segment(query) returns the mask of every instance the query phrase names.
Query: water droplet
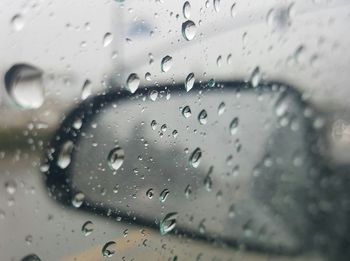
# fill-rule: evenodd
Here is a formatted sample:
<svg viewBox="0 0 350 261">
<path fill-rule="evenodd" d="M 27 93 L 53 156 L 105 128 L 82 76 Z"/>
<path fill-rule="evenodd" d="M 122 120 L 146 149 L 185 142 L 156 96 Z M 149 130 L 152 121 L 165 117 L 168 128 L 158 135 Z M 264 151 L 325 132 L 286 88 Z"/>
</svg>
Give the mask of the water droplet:
<svg viewBox="0 0 350 261">
<path fill-rule="evenodd" d="M 5 187 L 8 194 L 14 194 L 16 192 L 17 186 L 16 182 L 13 180 L 9 180 L 11 181 L 8 181 L 5 183 Z"/>
<path fill-rule="evenodd" d="M 13 30 L 17 31 L 21 31 L 23 29 L 24 25 L 24 20 L 22 16 L 23 15 L 17 14 L 13 16 L 11 20 L 11 24 L 13 28 Z"/>
<path fill-rule="evenodd" d="M 43 104 L 44 100 L 44 88 L 42 76 L 42 71 L 35 67 L 31 65 L 25 64 L 18 64 L 13 66 L 6 72 L 5 77 L 5 86 L 8 93 L 15 103 L 19 106 L 26 109 L 32 109 L 39 108 Z"/>
<path fill-rule="evenodd" d="M 203 110 L 199 113 L 198 118 L 198 119 L 201 125 L 203 125 L 207 124 L 207 114 L 206 110 Z"/>
<path fill-rule="evenodd" d="M 236 215 L 235 205 L 233 204 L 229 207 L 229 210 L 228 215 L 230 219 L 231 217 L 231 219 L 235 217 Z"/>
<path fill-rule="evenodd" d="M 233 19 L 236 15 L 236 3 L 233 3 L 230 10 L 231 12 L 231 16 Z"/>
<path fill-rule="evenodd" d="M 192 189 L 191 185 L 187 185 L 187 187 L 185 189 L 185 195 L 187 199 L 189 199 L 192 193 Z"/>
<path fill-rule="evenodd" d="M 254 88 L 258 86 L 261 80 L 261 77 L 260 68 L 257 66 L 252 72 L 250 79 L 251 84 Z"/>
<path fill-rule="evenodd" d="M 61 169 L 64 169 L 68 167 L 71 162 L 71 156 L 74 146 L 73 142 L 71 141 L 67 141 L 62 145 L 60 153 L 58 157 L 57 164 Z"/>
<path fill-rule="evenodd" d="M 231 122 L 229 127 L 231 135 L 235 135 L 238 131 L 239 120 L 238 117 L 235 117 Z"/>
<path fill-rule="evenodd" d="M 21 261 L 41 261 L 41 260 L 38 256 L 34 254 L 29 254 L 31 255 L 28 255 L 22 258 Z"/>
<path fill-rule="evenodd" d="M 136 73 L 131 73 L 127 79 L 127 87 L 130 92 L 133 93 L 138 89 L 140 83 L 140 79 Z"/>
<path fill-rule="evenodd" d="M 195 23 L 193 22 L 194 21 L 188 20 L 182 24 L 182 34 L 185 39 L 185 40 L 189 41 L 191 40 L 195 37 L 197 29 Z"/>
<path fill-rule="evenodd" d="M 108 32 L 104 35 L 103 40 L 103 46 L 106 47 L 109 45 L 110 45 L 113 40 L 113 35 L 109 32 Z"/>
<path fill-rule="evenodd" d="M 190 75 L 189 73 L 185 80 L 185 87 L 187 92 L 191 90 L 193 88 L 195 80 L 195 76 L 194 73 L 190 73 Z"/>
<path fill-rule="evenodd" d="M 92 92 L 92 84 L 90 80 L 88 79 L 86 79 L 83 85 L 81 95 L 81 99 L 84 100 L 90 96 Z"/>
<path fill-rule="evenodd" d="M 205 178 L 204 181 L 204 185 L 206 189 L 206 190 L 210 192 L 212 189 L 213 182 L 212 181 L 211 175 L 213 171 L 213 167 L 212 165 L 209 169 L 208 173 Z"/>
<path fill-rule="evenodd" d="M 172 133 L 173 137 L 176 138 L 178 134 L 178 131 L 176 130 L 175 129 Z"/>
<path fill-rule="evenodd" d="M 220 54 L 217 58 L 216 63 L 218 67 L 221 67 L 222 63 L 222 57 Z"/>
<path fill-rule="evenodd" d="M 81 229 L 81 230 L 84 235 L 84 236 L 88 236 L 93 232 L 94 228 L 94 226 L 93 222 L 89 221 L 86 221 L 83 225 Z"/>
<path fill-rule="evenodd" d="M 156 90 L 152 90 L 149 95 L 149 96 L 152 101 L 156 101 L 156 100 L 158 96 L 158 91 Z"/>
<path fill-rule="evenodd" d="M 167 128 L 167 126 L 168 125 L 164 124 L 161 126 L 161 130 L 163 133 L 166 132 Z"/>
<path fill-rule="evenodd" d="M 29 245 L 31 245 L 33 241 L 33 236 L 31 235 L 27 235 L 25 238 L 25 242 Z"/>
<path fill-rule="evenodd" d="M 215 0 L 213 1 L 214 9 L 217 13 L 218 12 L 220 11 L 220 0 Z"/>
<path fill-rule="evenodd" d="M 197 168 L 199 165 L 201 160 L 202 154 L 201 150 L 200 148 L 196 148 L 191 155 L 189 160 L 191 165 L 195 168 Z"/>
<path fill-rule="evenodd" d="M 72 205 L 77 208 L 78 208 L 83 204 L 85 197 L 85 195 L 81 192 L 79 192 L 75 194 L 72 200 Z"/>
<path fill-rule="evenodd" d="M 125 153 L 123 149 L 119 147 L 115 147 L 117 148 L 113 148 L 108 155 L 107 159 L 109 167 L 113 170 L 118 170 L 122 165 L 124 161 Z"/>
<path fill-rule="evenodd" d="M 173 213 L 169 213 L 161 220 L 160 225 L 160 231 L 161 235 L 164 235 L 168 233 L 174 229 L 176 225 L 176 223 L 177 213 L 175 212 L 171 212 Z"/>
<path fill-rule="evenodd" d="M 150 199 L 152 199 L 154 195 L 154 190 L 151 188 L 146 191 L 146 196 Z"/>
<path fill-rule="evenodd" d="M 146 72 L 145 76 L 145 80 L 149 81 L 153 80 L 151 78 L 151 73 L 147 72 Z"/>
<path fill-rule="evenodd" d="M 162 203 L 166 201 L 166 200 L 169 195 L 170 191 L 168 189 L 164 189 L 160 194 L 159 200 L 161 201 L 159 202 L 163 202 Z"/>
<path fill-rule="evenodd" d="M 151 123 L 151 127 L 154 131 L 157 127 L 157 122 L 154 120 L 153 119 Z"/>
<path fill-rule="evenodd" d="M 186 1 L 183 6 L 183 10 L 181 11 L 183 11 L 183 15 L 185 19 L 189 19 L 191 14 L 190 15 L 191 10 L 191 6 L 189 2 L 187 1 Z"/>
<path fill-rule="evenodd" d="M 182 111 L 182 115 L 186 118 L 189 118 L 191 115 L 191 110 L 189 106 L 185 106 Z"/>
<path fill-rule="evenodd" d="M 218 115 L 221 116 L 226 110 L 226 106 L 224 102 L 221 102 L 218 107 Z"/>
<path fill-rule="evenodd" d="M 198 229 L 201 234 L 204 234 L 206 232 L 206 228 L 204 222 L 205 224 L 205 219 L 203 219 L 199 224 Z"/>
<path fill-rule="evenodd" d="M 102 248 L 102 253 L 103 257 L 112 257 L 116 252 L 116 242 L 112 241 L 110 241 L 106 243 Z"/>
<path fill-rule="evenodd" d="M 164 72 L 166 72 L 170 70 L 172 66 L 173 58 L 170 56 L 168 55 L 164 57 L 161 62 L 161 70 Z"/>
</svg>

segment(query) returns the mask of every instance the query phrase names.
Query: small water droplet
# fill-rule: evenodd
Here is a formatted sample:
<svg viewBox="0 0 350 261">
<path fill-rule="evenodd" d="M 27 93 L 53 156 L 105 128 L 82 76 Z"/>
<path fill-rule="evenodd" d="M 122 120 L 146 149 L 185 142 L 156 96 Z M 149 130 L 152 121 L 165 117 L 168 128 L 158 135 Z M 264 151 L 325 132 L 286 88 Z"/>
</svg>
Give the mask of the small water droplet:
<svg viewBox="0 0 350 261">
<path fill-rule="evenodd" d="M 23 15 L 17 14 L 13 16 L 11 20 L 11 24 L 13 28 L 14 31 L 21 31 L 23 29 L 24 25 L 24 20 L 22 16 Z"/>
<path fill-rule="evenodd" d="M 43 104 L 44 100 L 44 88 L 42 76 L 43 72 L 37 68 L 31 65 L 25 64 L 16 64 L 7 71 L 5 75 L 5 86 L 8 93 L 14 102 L 19 106 L 25 109 L 34 109 L 39 108 Z"/>
<path fill-rule="evenodd" d="M 21 261 L 41 261 L 41 260 L 38 256 L 34 254 L 29 254 L 31 255 L 28 255 L 22 258 Z"/>
<path fill-rule="evenodd" d="M 113 148 L 108 155 L 107 160 L 109 166 L 111 170 L 118 170 L 122 165 L 124 161 L 125 155 L 125 153 L 123 149 L 119 147 L 115 147 L 117 148 Z"/>
<path fill-rule="evenodd" d="M 149 95 L 149 96 L 152 101 L 156 101 L 156 100 L 158 97 L 158 91 L 156 90 L 152 90 Z"/>
<path fill-rule="evenodd" d="M 187 199 L 189 199 L 192 193 L 192 189 L 191 185 L 187 185 L 187 187 L 185 189 L 185 195 Z"/>
<path fill-rule="evenodd" d="M 161 220 L 160 225 L 160 231 L 161 235 L 164 235 L 168 233 L 173 230 L 176 226 L 176 222 L 177 214 L 176 212 L 171 212 L 173 213 L 169 213 Z"/>
<path fill-rule="evenodd" d="M 221 11 L 220 10 L 220 0 L 213 0 L 214 10 L 217 12 Z"/>
<path fill-rule="evenodd" d="M 166 132 L 167 128 L 167 126 L 168 125 L 164 124 L 161 126 L 161 130 L 163 133 Z"/>
<path fill-rule="evenodd" d="M 9 180 L 11 181 L 7 181 L 5 184 L 5 186 L 7 193 L 12 195 L 13 194 L 16 192 L 17 186 L 16 182 L 13 180 Z"/>
<path fill-rule="evenodd" d="M 218 107 L 218 115 L 221 116 L 226 110 L 226 106 L 224 102 L 221 102 Z"/>
<path fill-rule="evenodd" d="M 94 228 L 94 226 L 93 222 L 89 221 L 86 221 L 83 225 L 81 229 L 81 230 L 84 235 L 84 236 L 88 236 L 93 232 Z"/>
<path fill-rule="evenodd" d="M 106 243 L 102 248 L 102 253 L 103 257 L 112 257 L 116 252 L 116 242 L 112 241 L 110 241 Z"/>
<path fill-rule="evenodd" d="M 250 79 L 251 84 L 255 89 L 258 86 L 261 80 L 261 76 L 260 69 L 257 65 L 257 68 L 256 66 L 252 72 Z"/>
<path fill-rule="evenodd" d="M 166 200 L 169 195 L 170 191 L 168 189 L 164 189 L 160 194 L 159 199 L 161 203 L 162 201 L 162 203 L 166 201 Z"/>
<path fill-rule="evenodd" d="M 130 92 L 133 93 L 138 89 L 140 83 L 140 79 L 136 73 L 131 73 L 127 79 L 127 87 Z"/>
<path fill-rule="evenodd" d="M 154 120 L 152 120 L 151 125 L 152 130 L 155 130 L 157 127 L 157 122 Z"/>
<path fill-rule="evenodd" d="M 150 72 L 146 72 L 145 75 L 145 80 L 149 81 L 153 80 L 151 78 L 151 73 Z"/>
<path fill-rule="evenodd" d="M 79 208 L 83 203 L 85 198 L 85 195 L 81 192 L 79 192 L 75 194 L 72 200 L 72 204 L 75 208 Z"/>
<path fill-rule="evenodd" d="M 217 58 L 216 63 L 218 67 L 221 67 L 222 63 L 222 57 L 220 54 Z"/>
<path fill-rule="evenodd" d="M 231 12 L 231 16 L 232 18 L 236 17 L 236 3 L 233 3 L 230 10 Z"/>
<path fill-rule="evenodd" d="M 188 20 L 182 24 L 182 34 L 185 39 L 185 40 L 189 41 L 193 39 L 195 37 L 196 33 L 197 30 L 196 25 L 193 21 L 189 20 Z"/>
<path fill-rule="evenodd" d="M 161 70 L 164 72 L 166 72 L 170 70 L 172 66 L 173 58 L 170 56 L 168 55 L 164 57 L 161 62 Z"/>
<path fill-rule="evenodd" d="M 27 235 L 25 238 L 25 242 L 29 245 L 31 245 L 33 241 L 33 236 L 31 235 Z"/>
<path fill-rule="evenodd" d="M 57 164 L 61 169 L 64 169 L 68 167 L 71 162 L 71 157 L 74 146 L 73 142 L 71 141 L 67 141 L 62 145 L 60 153 L 58 157 Z"/>
<path fill-rule="evenodd" d="M 185 87 L 187 92 L 191 90 L 193 88 L 195 80 L 195 76 L 194 73 L 190 73 L 190 75 L 189 73 L 185 80 Z"/>
<path fill-rule="evenodd" d="M 109 32 L 108 32 L 104 35 L 103 40 L 103 46 L 106 47 L 110 45 L 113 40 L 113 35 Z"/>
<path fill-rule="evenodd" d="M 186 1 L 183 6 L 183 10 L 181 11 L 183 11 L 183 15 L 185 19 L 189 19 L 191 14 L 190 15 L 191 10 L 191 6 L 189 2 L 187 1 Z"/>
<path fill-rule="evenodd" d="M 83 85 L 81 95 L 81 99 L 84 100 L 90 96 L 92 92 L 92 84 L 90 80 L 88 79 L 86 79 Z"/>
<path fill-rule="evenodd" d="M 229 127 L 231 135 L 235 135 L 238 131 L 239 120 L 238 117 L 235 117 L 231 122 Z"/>
<path fill-rule="evenodd" d="M 186 118 L 189 118 L 191 115 L 191 110 L 189 106 L 185 106 L 182 111 L 182 115 Z"/>
<path fill-rule="evenodd" d="M 210 192 L 212 189 L 213 182 L 212 181 L 211 175 L 213 171 L 213 167 L 212 165 L 209 169 L 209 170 L 204 180 L 204 185 L 206 189 L 206 190 Z"/>
<path fill-rule="evenodd" d="M 150 199 L 152 199 L 154 195 L 154 190 L 151 188 L 146 191 L 146 196 Z"/>
<path fill-rule="evenodd" d="M 203 125 L 207 124 L 207 115 L 208 117 L 206 110 L 202 110 L 199 114 L 198 117 L 199 122 L 202 126 Z"/>
<path fill-rule="evenodd" d="M 199 165 L 201 160 L 202 154 L 201 150 L 200 148 L 196 148 L 192 153 L 189 160 L 191 165 L 195 168 L 197 168 Z"/>
</svg>

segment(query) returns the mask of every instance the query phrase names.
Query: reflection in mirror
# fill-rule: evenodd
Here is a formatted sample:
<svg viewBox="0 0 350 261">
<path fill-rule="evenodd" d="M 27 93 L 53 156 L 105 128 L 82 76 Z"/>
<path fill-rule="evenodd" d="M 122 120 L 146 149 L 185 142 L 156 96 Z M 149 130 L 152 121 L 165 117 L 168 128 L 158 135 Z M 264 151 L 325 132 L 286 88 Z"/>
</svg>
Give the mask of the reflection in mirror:
<svg viewBox="0 0 350 261">
<path fill-rule="evenodd" d="M 227 83 L 216 83 L 214 87 L 207 84 L 197 84 L 187 93 L 182 86 L 139 89 L 134 95 L 123 91 L 107 93 L 87 100 L 68 117 L 54 139 L 48 158 L 50 164 L 46 181 L 52 197 L 68 205 L 114 218 L 122 222 L 156 228 L 161 235 L 172 234 L 187 238 L 215 242 L 220 245 L 243 248 L 249 250 L 283 254 L 298 254 L 311 244 L 310 234 L 314 231 L 314 220 L 308 209 L 316 192 L 312 187 L 315 176 L 309 175 L 320 167 L 312 150 L 316 136 L 305 110 L 310 110 L 293 89 L 280 84 L 260 85 L 254 88 L 250 84 L 239 82 Z"/>
</svg>

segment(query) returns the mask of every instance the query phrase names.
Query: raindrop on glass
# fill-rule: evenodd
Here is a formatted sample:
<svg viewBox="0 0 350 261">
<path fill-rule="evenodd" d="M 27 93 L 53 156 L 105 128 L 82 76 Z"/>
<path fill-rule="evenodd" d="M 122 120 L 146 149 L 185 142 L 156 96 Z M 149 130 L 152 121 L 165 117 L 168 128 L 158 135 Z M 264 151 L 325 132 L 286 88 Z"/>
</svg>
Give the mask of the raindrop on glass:
<svg viewBox="0 0 350 261">
<path fill-rule="evenodd" d="M 146 196 L 150 199 L 152 199 L 154 195 L 154 190 L 151 188 L 146 191 Z"/>
<path fill-rule="evenodd" d="M 189 73 L 185 80 L 185 87 L 187 92 L 191 90 L 193 88 L 195 80 L 195 76 L 194 73 L 190 73 L 190 75 Z"/>
<path fill-rule="evenodd" d="M 166 201 L 166 200 L 169 195 L 170 191 L 168 189 L 164 189 L 160 194 L 159 199 L 161 203 L 162 201 L 162 203 Z"/>
<path fill-rule="evenodd" d="M 201 150 L 200 148 L 196 148 L 192 153 L 189 160 L 191 165 L 195 168 L 197 168 L 199 165 L 201 160 L 202 154 Z"/>
<path fill-rule="evenodd" d="M 34 109 L 38 108 L 43 104 L 44 100 L 44 88 L 42 76 L 42 71 L 35 67 L 31 65 L 25 64 L 18 64 L 13 66 L 6 72 L 5 77 L 5 85 L 7 92 L 12 99 L 16 104 L 22 108 L 27 109 Z"/>
<path fill-rule="evenodd" d="M 17 14 L 13 16 L 11 20 L 11 24 L 13 28 L 14 31 L 21 31 L 23 29 L 24 25 L 24 20 L 22 16 L 23 15 Z"/>
<path fill-rule="evenodd" d="M 238 117 L 235 117 L 231 122 L 229 127 L 231 135 L 235 135 L 238 131 L 238 127 L 239 121 Z"/>
<path fill-rule="evenodd" d="M 140 79 L 136 73 L 131 73 L 127 79 L 127 87 L 130 92 L 133 93 L 138 89 L 140 83 Z"/>
<path fill-rule="evenodd" d="M 201 125 L 203 125 L 207 124 L 207 114 L 206 110 L 203 110 L 199 113 L 198 118 L 198 119 Z"/>
<path fill-rule="evenodd" d="M 186 1 L 183 6 L 183 10 L 182 8 L 184 18 L 189 19 L 191 14 L 190 15 L 191 7 L 191 6 L 189 2 L 187 1 Z"/>
<path fill-rule="evenodd" d="M 113 40 L 113 35 L 111 33 L 107 32 L 103 37 L 103 46 L 106 47 L 110 45 Z"/>
<path fill-rule="evenodd" d="M 22 258 L 21 261 L 41 261 L 41 260 L 38 256 L 34 254 L 29 254 L 31 255 L 28 255 Z"/>
<path fill-rule="evenodd" d="M 102 248 L 102 253 L 103 257 L 112 257 L 116 252 L 116 242 L 112 241 L 110 241 L 106 243 Z"/>
<path fill-rule="evenodd" d="M 93 232 L 94 228 L 94 224 L 90 221 L 86 221 L 83 225 L 81 229 L 81 230 L 84 235 L 84 236 L 88 236 Z"/>
<path fill-rule="evenodd" d="M 161 220 L 160 225 L 160 231 L 161 235 L 164 235 L 168 233 L 173 230 L 176 226 L 176 222 L 177 214 L 176 212 L 171 212 L 173 213 L 169 213 Z"/>
<path fill-rule="evenodd" d="M 221 102 L 218 107 L 218 115 L 221 116 L 226 110 L 226 106 L 224 102 Z"/>
<path fill-rule="evenodd" d="M 213 0 L 214 10 L 217 12 L 221 11 L 220 10 L 220 0 Z"/>
<path fill-rule="evenodd" d="M 14 194 L 16 192 L 17 186 L 16 182 L 12 180 L 8 181 L 5 184 L 5 188 L 8 194 Z"/>
<path fill-rule="evenodd" d="M 191 115 L 191 110 L 189 106 L 185 106 L 182 110 L 182 114 L 185 118 L 189 118 Z"/>
<path fill-rule="evenodd" d="M 156 90 L 152 90 L 149 95 L 149 96 L 152 101 L 156 101 L 156 100 L 158 97 L 158 91 Z"/>
<path fill-rule="evenodd" d="M 90 80 L 88 79 L 86 79 L 83 85 L 81 95 L 81 99 L 84 100 L 90 96 L 92 92 L 92 84 Z"/>
<path fill-rule="evenodd" d="M 195 23 L 193 22 L 194 21 L 188 20 L 182 24 L 182 34 L 185 39 L 185 40 L 189 41 L 191 40 L 195 37 L 197 29 Z"/>
<path fill-rule="evenodd" d="M 258 86 L 261 80 L 261 75 L 260 68 L 258 67 L 256 67 L 252 72 L 250 79 L 251 84 L 254 88 Z"/>
<path fill-rule="evenodd" d="M 117 148 L 113 148 L 108 155 L 107 160 L 109 167 L 113 170 L 118 170 L 122 165 L 124 161 L 125 155 L 125 153 L 123 149 L 119 147 L 115 147 Z"/>
<path fill-rule="evenodd" d="M 74 146 L 74 145 L 72 141 L 66 141 L 62 146 L 58 157 L 57 164 L 61 169 L 64 169 L 68 167 L 71 162 L 71 156 Z"/>
<path fill-rule="evenodd" d="M 161 70 L 164 72 L 166 72 L 170 70 L 172 66 L 173 58 L 170 56 L 168 55 L 164 57 L 161 61 Z"/>
<path fill-rule="evenodd" d="M 85 198 L 85 195 L 81 192 L 79 192 L 75 194 L 72 200 L 72 204 L 75 208 L 79 208 L 83 203 Z"/>
</svg>

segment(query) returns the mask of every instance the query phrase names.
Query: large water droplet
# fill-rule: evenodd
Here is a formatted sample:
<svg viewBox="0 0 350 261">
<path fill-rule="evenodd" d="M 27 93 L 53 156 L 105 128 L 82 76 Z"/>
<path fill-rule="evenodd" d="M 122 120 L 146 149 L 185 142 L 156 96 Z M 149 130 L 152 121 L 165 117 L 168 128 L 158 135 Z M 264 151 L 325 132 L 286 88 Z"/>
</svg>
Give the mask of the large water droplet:
<svg viewBox="0 0 350 261">
<path fill-rule="evenodd" d="M 190 75 L 189 73 L 185 80 L 185 87 L 187 92 L 191 90 L 193 88 L 195 80 L 195 76 L 194 73 L 190 73 Z"/>
<path fill-rule="evenodd" d="M 239 121 L 238 117 L 235 117 L 231 122 L 229 127 L 231 135 L 235 135 L 238 131 L 238 127 Z"/>
<path fill-rule="evenodd" d="M 224 102 L 221 102 L 218 107 L 218 116 L 221 116 L 226 110 L 226 106 Z"/>
<path fill-rule="evenodd" d="M 190 15 L 191 7 L 191 6 L 189 2 L 187 1 L 186 1 L 183 6 L 183 14 L 184 18 L 189 19 L 191 14 Z"/>
<path fill-rule="evenodd" d="M 197 168 L 199 165 L 201 160 L 202 154 L 201 150 L 200 148 L 196 148 L 191 155 L 189 160 L 191 165 L 195 168 Z"/>
<path fill-rule="evenodd" d="M 170 70 L 171 69 L 173 60 L 171 56 L 168 55 L 164 57 L 161 61 L 161 70 L 164 72 L 166 72 Z"/>
<path fill-rule="evenodd" d="M 22 258 L 21 261 L 41 261 L 41 260 L 38 256 L 34 254 L 29 254 L 31 255 L 28 255 Z"/>
<path fill-rule="evenodd" d="M 185 39 L 185 40 L 189 41 L 193 39 L 195 37 L 196 33 L 196 26 L 194 22 L 190 20 L 188 20 L 182 24 L 182 34 Z"/>
<path fill-rule="evenodd" d="M 42 71 L 35 67 L 31 65 L 25 64 L 18 64 L 13 66 L 6 72 L 5 77 L 5 86 L 8 93 L 13 100 L 16 104 L 23 108 L 30 109 L 39 108 L 43 104 L 44 100 L 44 88 L 42 76 Z"/>
<path fill-rule="evenodd" d="M 160 231 L 161 235 L 164 235 L 168 233 L 175 228 L 176 224 L 177 213 L 175 212 L 171 212 L 173 213 L 169 213 L 161 220 L 160 225 Z"/>
<path fill-rule="evenodd" d="M 205 125 L 207 122 L 207 114 L 206 110 L 203 110 L 199 113 L 198 118 L 198 119 L 201 125 Z"/>
<path fill-rule="evenodd" d="M 11 24 L 13 28 L 13 30 L 18 31 L 22 30 L 24 26 L 24 20 L 22 16 L 23 15 L 17 14 L 13 16 L 11 20 Z"/>
<path fill-rule="evenodd" d="M 138 89 L 140 83 L 140 79 L 136 73 L 131 73 L 127 79 L 127 87 L 130 92 L 133 93 Z"/>
<path fill-rule="evenodd" d="M 84 235 L 84 236 L 88 236 L 93 232 L 94 228 L 94 224 L 90 221 L 86 221 L 83 225 L 81 229 L 81 230 Z"/>
<path fill-rule="evenodd" d="M 149 95 L 149 96 L 152 101 L 156 101 L 156 100 L 158 97 L 158 91 L 156 90 L 152 90 Z"/>
<path fill-rule="evenodd" d="M 191 115 L 191 110 L 189 106 L 185 106 L 182 111 L 182 115 L 186 118 L 189 118 Z"/>
<path fill-rule="evenodd" d="M 77 208 L 78 208 L 83 204 L 85 197 L 85 195 L 81 192 L 77 192 L 79 193 L 76 193 L 72 199 L 72 205 Z"/>
<path fill-rule="evenodd" d="M 113 170 L 118 170 L 122 165 L 124 161 L 125 153 L 123 149 L 119 147 L 115 147 L 117 148 L 113 148 L 108 155 L 107 159 L 109 167 Z"/>
<path fill-rule="evenodd" d="M 104 35 L 103 40 L 103 46 L 106 47 L 109 45 L 110 45 L 113 40 L 113 35 L 109 32 L 108 32 Z"/>
<path fill-rule="evenodd" d="M 88 79 L 86 79 L 83 85 L 81 95 L 81 99 L 84 100 L 90 96 L 92 92 L 92 84 L 90 80 Z"/>
<path fill-rule="evenodd" d="M 169 195 L 170 191 L 168 189 L 164 189 L 160 194 L 159 200 L 161 201 L 159 202 L 163 202 L 162 203 L 166 201 L 166 200 Z"/>
<path fill-rule="evenodd" d="M 256 67 L 252 72 L 250 79 L 251 84 L 254 88 L 258 86 L 261 80 L 261 76 L 260 69 L 259 67 Z"/>
<path fill-rule="evenodd" d="M 153 188 L 151 188 L 146 191 L 146 196 L 150 199 L 152 199 L 154 195 L 154 191 Z"/>
<path fill-rule="evenodd" d="M 217 12 L 221 11 L 220 10 L 220 0 L 213 0 L 214 10 Z"/>
<path fill-rule="evenodd" d="M 106 243 L 102 248 L 102 253 L 103 257 L 112 257 L 116 252 L 116 242 L 112 241 L 110 241 Z"/>
<path fill-rule="evenodd" d="M 74 146 L 73 142 L 71 141 L 66 141 L 62 146 L 58 157 L 57 164 L 61 169 L 64 169 L 68 167 L 71 162 L 71 157 Z"/>
</svg>

